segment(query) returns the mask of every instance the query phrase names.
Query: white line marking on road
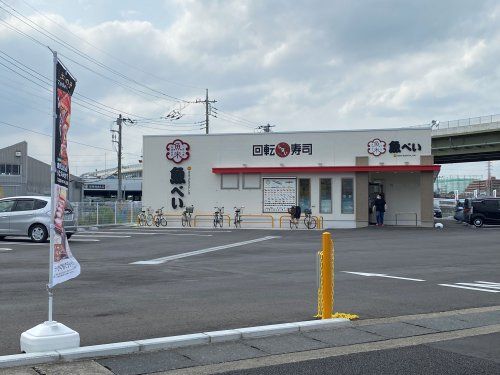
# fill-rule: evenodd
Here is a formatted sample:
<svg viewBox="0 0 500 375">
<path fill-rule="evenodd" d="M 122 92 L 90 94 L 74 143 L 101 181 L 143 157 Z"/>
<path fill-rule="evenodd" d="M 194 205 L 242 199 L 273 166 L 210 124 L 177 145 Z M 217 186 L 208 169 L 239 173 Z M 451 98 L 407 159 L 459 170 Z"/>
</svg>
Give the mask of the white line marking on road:
<svg viewBox="0 0 500 375">
<path fill-rule="evenodd" d="M 164 263 L 169 261 L 202 254 L 241 246 L 254 243 L 265 241 L 281 237 L 279 236 L 265 236 L 267 237 L 257 238 L 257 239 L 240 242 L 219 246 L 198 250 L 165 257 L 144 261 L 138 261 L 129 264 L 150 265 L 155 265 Z"/>
<path fill-rule="evenodd" d="M 78 234 L 74 234 L 72 237 L 72 238 L 76 237 L 83 238 L 123 238 L 129 238 L 132 236 L 128 235 L 94 235 L 91 233 L 87 234 L 89 235 Z"/>
<path fill-rule="evenodd" d="M 2 248 L 4 247 L 0 248 L 0 251 L 10 251 L 13 249 L 9 248 Z"/>
<path fill-rule="evenodd" d="M 475 281 L 475 283 L 479 283 L 483 284 L 482 286 L 496 289 L 499 288 L 500 288 L 500 283 L 489 282 L 485 281 Z"/>
<path fill-rule="evenodd" d="M 455 283 L 458 285 L 462 285 L 475 287 L 492 289 L 496 289 L 500 290 L 500 284 L 488 283 L 477 282 L 473 283 Z"/>
<path fill-rule="evenodd" d="M 500 290 L 495 290 L 478 288 L 474 287 L 463 286 L 454 284 L 439 284 L 437 285 L 443 286 L 457 288 L 472 290 L 481 291 L 487 292 L 498 293 L 500 292 Z"/>
<path fill-rule="evenodd" d="M 88 239 L 80 238 L 75 238 L 73 237 L 68 241 L 73 242 L 99 242 L 102 240 L 89 238 Z"/>
<path fill-rule="evenodd" d="M 42 246 L 44 245 L 48 247 L 49 245 L 49 243 L 43 243 L 25 242 L 1 242 L 2 245 L 14 245 L 31 246 Z"/>
<path fill-rule="evenodd" d="M 89 234 L 87 235 L 100 234 L 115 235 L 122 234 L 127 235 L 134 234 L 138 234 L 155 235 L 158 233 L 154 232 L 143 232 L 131 231 L 121 232 L 113 231 L 115 232 L 99 231 L 94 231 L 90 232 L 81 232 L 78 234 Z"/>
<path fill-rule="evenodd" d="M 145 227 L 141 228 L 126 228 L 128 229 L 132 232 L 143 230 L 144 232 L 159 233 L 184 232 L 189 234 L 194 233 L 232 233 L 232 231 L 230 230 L 195 230 L 179 228 L 180 229 L 157 229 L 153 227 L 150 228 L 152 229 L 147 229 L 150 227 Z M 108 230 L 111 231 L 122 231 L 125 229 L 114 229 L 112 228 Z"/>
<path fill-rule="evenodd" d="M 406 280 L 413 281 L 423 282 L 426 281 L 422 279 L 408 278 L 404 277 L 390 276 L 385 274 L 367 273 L 360 272 L 340 271 L 342 272 L 352 274 L 369 277 L 378 277 L 396 279 Z"/>
</svg>

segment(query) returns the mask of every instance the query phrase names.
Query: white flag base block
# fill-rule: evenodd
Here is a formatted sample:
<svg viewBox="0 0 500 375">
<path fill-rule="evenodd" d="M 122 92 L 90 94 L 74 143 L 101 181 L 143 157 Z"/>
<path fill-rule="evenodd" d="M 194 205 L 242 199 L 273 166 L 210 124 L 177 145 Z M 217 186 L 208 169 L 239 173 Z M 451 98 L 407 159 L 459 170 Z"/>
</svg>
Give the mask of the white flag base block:
<svg viewBox="0 0 500 375">
<path fill-rule="evenodd" d="M 20 340 L 21 351 L 27 353 L 51 351 L 55 350 L 76 348 L 80 346 L 80 338 L 79 333 L 62 324 L 55 321 L 46 321 L 22 333 Z"/>
</svg>

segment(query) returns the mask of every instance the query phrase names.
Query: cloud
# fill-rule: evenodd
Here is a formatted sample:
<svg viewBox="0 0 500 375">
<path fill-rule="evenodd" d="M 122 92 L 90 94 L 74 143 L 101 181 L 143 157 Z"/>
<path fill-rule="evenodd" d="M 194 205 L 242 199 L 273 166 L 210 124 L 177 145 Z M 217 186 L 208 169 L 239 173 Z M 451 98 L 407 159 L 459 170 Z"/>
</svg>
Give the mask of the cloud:
<svg viewBox="0 0 500 375">
<path fill-rule="evenodd" d="M 128 0 L 112 5 L 94 0 L 75 2 L 69 9 L 62 0 L 50 1 L 39 0 L 33 5 L 42 11 L 41 15 L 17 2 L 11 4 L 31 21 L 68 42 L 80 52 L 90 55 L 118 73 L 114 74 L 38 33 L 21 21 L 1 13 L 3 20 L 62 52 L 61 58 L 78 79 L 76 92 L 138 117 L 160 118 L 177 105 L 158 91 L 186 100 L 203 99 L 207 87 L 222 115 L 211 119 L 211 128 L 217 132 L 252 131 L 251 127 L 270 122 L 278 125 L 274 130 L 336 129 L 415 125 L 435 119 L 445 120 L 497 112 L 500 94 L 500 30 L 498 26 L 500 7 L 495 1 L 421 1 L 413 3 L 390 1 L 364 2 L 282 1 L 219 1 L 183 0 L 159 1 L 145 5 Z M 4 119 L 40 131 L 50 131 L 50 106 L 50 95 L 41 88 L 0 66 L 0 108 Z M 71 138 L 110 149 L 109 128 L 116 114 L 102 109 L 108 116 L 75 104 Z M 0 49 L 48 77 L 52 75 L 50 52 L 0 24 Z M 45 140 L 19 131 L 7 131 L 1 126 L 0 147 L 26 137 L 33 152 L 47 155 Z M 149 124 L 150 128 L 132 127 L 126 129 L 126 152 L 141 154 L 141 134 L 160 134 L 159 124 Z M 181 119 L 192 124 L 179 127 L 179 131 L 200 131 L 197 122 L 204 119 L 202 104 L 193 104 L 184 111 L 190 113 Z M 89 151 L 82 146 L 74 146 L 79 155 Z M 91 162 L 102 166 L 102 157 L 95 157 Z M 136 82 L 152 87 L 156 92 L 151 91 Z M 26 104 L 22 111 L 17 103 Z M 92 104 L 79 102 L 92 108 Z"/>
</svg>

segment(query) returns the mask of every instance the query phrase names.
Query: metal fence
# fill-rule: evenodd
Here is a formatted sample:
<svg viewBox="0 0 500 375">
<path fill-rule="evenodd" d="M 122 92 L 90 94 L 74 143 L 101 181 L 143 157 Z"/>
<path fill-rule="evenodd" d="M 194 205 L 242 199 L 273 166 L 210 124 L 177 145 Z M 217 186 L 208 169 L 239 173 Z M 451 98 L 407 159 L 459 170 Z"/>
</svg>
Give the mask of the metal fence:
<svg viewBox="0 0 500 375">
<path fill-rule="evenodd" d="M 440 122 L 436 128 L 440 129 L 456 127 L 465 126 L 484 124 L 487 124 L 496 122 L 500 122 L 500 114 L 495 114 L 491 115 L 483 116 L 461 119 L 448 121 Z"/>
<path fill-rule="evenodd" d="M 136 201 L 128 201 L 120 202 L 117 201 L 113 202 L 78 202 L 72 203 L 76 217 L 77 226 L 93 226 L 117 224 L 131 224 L 136 222 L 137 215 L 141 212 L 142 206 L 142 202 Z"/>
</svg>

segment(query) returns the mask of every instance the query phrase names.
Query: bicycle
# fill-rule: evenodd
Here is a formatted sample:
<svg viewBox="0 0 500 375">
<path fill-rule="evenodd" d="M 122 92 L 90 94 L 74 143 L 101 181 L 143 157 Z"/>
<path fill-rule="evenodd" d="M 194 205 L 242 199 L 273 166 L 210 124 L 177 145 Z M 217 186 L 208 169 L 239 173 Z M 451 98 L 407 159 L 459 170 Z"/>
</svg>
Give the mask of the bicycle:
<svg viewBox="0 0 500 375">
<path fill-rule="evenodd" d="M 182 221 L 182 226 L 184 227 L 186 226 L 191 227 L 191 222 L 192 214 L 194 210 L 194 206 L 191 205 L 191 206 L 185 208 L 185 209 L 182 214 L 181 223 Z"/>
<path fill-rule="evenodd" d="M 213 223 L 215 229 L 218 225 L 221 229 L 223 226 L 223 219 L 224 207 L 214 207 L 215 211 L 214 212 L 214 216 Z"/>
<path fill-rule="evenodd" d="M 305 226 L 309 229 L 315 229 L 317 224 L 317 222 L 316 218 L 312 217 L 312 210 L 310 209 L 305 209 L 304 212 L 305 216 L 304 221 Z"/>
<path fill-rule="evenodd" d="M 235 228 L 241 228 L 241 224 L 242 220 L 241 217 L 244 206 L 240 206 L 242 207 L 234 207 L 235 214 L 234 215 L 234 224 Z"/>
<path fill-rule="evenodd" d="M 164 216 L 163 211 L 162 211 L 164 207 L 159 208 L 161 209 L 156 210 L 155 214 L 153 218 L 153 221 L 156 227 L 165 226 L 167 226 L 167 221 L 165 217 Z"/>
<path fill-rule="evenodd" d="M 299 225 L 299 218 L 296 217 L 296 212 L 297 206 L 293 206 L 288 209 L 288 213 L 290 214 L 290 220 L 289 225 L 290 223 L 290 229 L 298 229 Z"/>
<path fill-rule="evenodd" d="M 152 211 L 151 207 L 147 207 L 146 210 L 142 210 L 140 214 L 137 215 L 137 221 L 140 226 L 151 226 L 153 223 L 153 218 Z"/>
</svg>

